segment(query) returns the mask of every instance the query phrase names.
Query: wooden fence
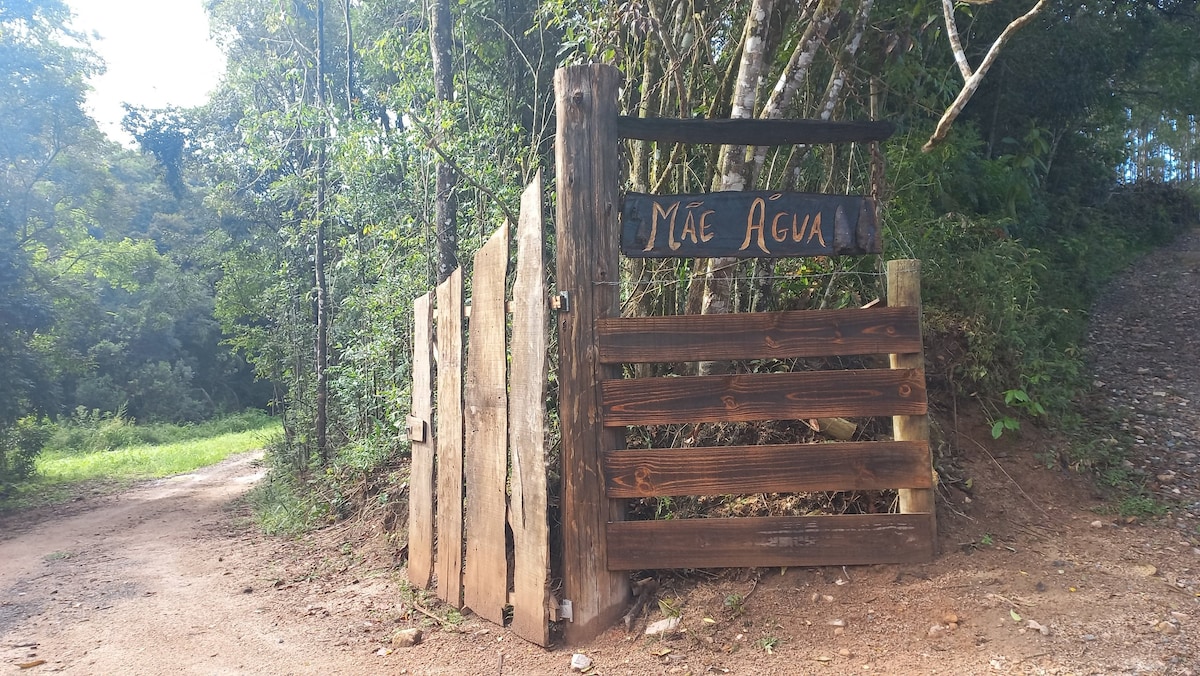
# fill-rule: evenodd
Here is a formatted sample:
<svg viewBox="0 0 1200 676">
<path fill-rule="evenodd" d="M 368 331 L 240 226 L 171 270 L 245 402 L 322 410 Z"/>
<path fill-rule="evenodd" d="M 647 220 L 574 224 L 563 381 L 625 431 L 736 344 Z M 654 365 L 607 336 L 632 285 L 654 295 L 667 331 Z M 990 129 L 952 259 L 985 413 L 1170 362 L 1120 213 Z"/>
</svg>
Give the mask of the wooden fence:
<svg viewBox="0 0 1200 676">
<path fill-rule="evenodd" d="M 614 623 L 629 603 L 629 570 L 698 567 L 838 565 L 928 560 L 934 553 L 933 473 L 928 439 L 917 261 L 889 261 L 886 308 L 725 315 L 621 318 L 620 256 L 823 256 L 879 253 L 881 245 L 873 201 L 866 197 L 767 193 L 620 197 L 619 138 L 755 145 L 879 140 L 892 132 L 886 123 L 820 123 L 789 121 L 640 121 L 617 117 L 618 72 L 609 66 L 561 68 L 556 74 L 558 413 L 561 440 L 562 600 L 565 639 L 572 644 L 589 640 Z M 409 554 L 410 581 L 424 589 L 436 575 L 438 597 L 501 625 L 508 605 L 516 633 L 543 646 L 548 643 L 549 569 L 545 444 L 547 292 L 542 264 L 541 178 L 522 195 L 511 341 L 505 343 L 508 228 L 501 228 L 476 255 L 465 371 L 463 364 L 463 279 L 457 271 L 435 291 L 416 301 Z M 653 496 L 898 489 L 899 513 L 652 521 L 625 521 L 628 500 Z M 626 449 L 628 426 L 844 417 L 893 416 L 893 440 L 727 447 Z M 624 364 L 839 357 L 890 354 L 890 368 L 625 379 Z M 431 391 L 435 343 L 437 359 L 436 419 Z M 506 548 L 505 527 L 512 531 L 512 549 Z"/>
<path fill-rule="evenodd" d="M 457 270 L 435 290 L 414 302 L 413 400 L 408 425 L 412 448 L 409 537 L 409 581 L 418 588 L 428 588 L 436 575 L 436 596 L 456 608 L 467 607 L 481 617 L 502 626 L 506 609 L 511 606 L 513 631 L 539 645 L 548 645 L 549 575 L 549 534 L 545 455 L 546 338 L 548 309 L 543 264 L 542 188 L 540 175 L 523 193 L 517 233 L 516 274 L 513 287 L 511 344 L 506 343 L 507 301 L 505 293 L 510 255 L 509 226 L 498 229 L 475 256 L 465 364 L 463 358 L 464 301 L 462 271 Z M 436 357 L 437 376 L 436 419 L 431 373 Z M 505 528 L 512 532 L 513 556 L 510 566 Z"/>
</svg>

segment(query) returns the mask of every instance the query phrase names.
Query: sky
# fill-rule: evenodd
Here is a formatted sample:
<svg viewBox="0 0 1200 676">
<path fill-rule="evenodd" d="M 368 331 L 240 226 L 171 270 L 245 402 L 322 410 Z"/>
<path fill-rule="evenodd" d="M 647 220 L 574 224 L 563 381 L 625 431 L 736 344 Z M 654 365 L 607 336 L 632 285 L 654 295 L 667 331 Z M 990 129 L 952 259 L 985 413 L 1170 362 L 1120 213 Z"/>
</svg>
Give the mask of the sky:
<svg viewBox="0 0 1200 676">
<path fill-rule="evenodd" d="M 99 37 L 92 37 L 92 46 L 107 64 L 107 72 L 89 82 L 93 90 L 88 96 L 87 105 L 103 131 L 115 140 L 129 145 L 132 140 L 119 129 L 124 113 L 122 102 L 155 108 L 171 105 L 187 107 L 204 103 L 218 82 L 224 67 L 224 56 L 209 38 L 209 27 L 202 0 L 67 0 L 75 16 L 72 27 L 88 34 L 98 33 Z"/>
</svg>

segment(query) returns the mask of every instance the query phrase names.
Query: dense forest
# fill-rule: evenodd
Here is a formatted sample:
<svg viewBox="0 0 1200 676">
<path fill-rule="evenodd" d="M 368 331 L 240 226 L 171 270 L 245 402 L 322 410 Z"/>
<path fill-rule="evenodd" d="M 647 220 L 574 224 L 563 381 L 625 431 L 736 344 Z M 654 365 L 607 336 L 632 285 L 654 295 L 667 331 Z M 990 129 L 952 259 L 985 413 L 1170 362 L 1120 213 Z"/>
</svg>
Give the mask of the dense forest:
<svg viewBox="0 0 1200 676">
<path fill-rule="evenodd" d="M 887 258 L 923 259 L 930 386 L 980 401 L 999 434 L 1046 414 L 1069 425 L 1083 380 L 1081 341 L 1092 296 L 1109 275 L 1195 222 L 1200 148 L 1200 17 L 1194 0 L 932 2 L 928 0 L 632 0 L 616 3 L 365 0 L 207 0 L 212 32 L 228 56 L 227 72 L 207 105 L 191 109 L 129 110 L 124 123 L 138 145 L 130 150 L 106 138 L 83 110 L 88 79 L 103 67 L 82 35 L 72 32 L 63 0 L 0 0 L 0 366 L 0 485 L 28 474 L 49 424 L 117 416 L 143 421 L 197 421 L 249 407 L 269 407 L 283 418 L 285 432 L 271 456 L 282 469 L 324 477 L 330 488 L 386 468 L 404 456 L 412 301 L 470 256 L 515 209 L 523 183 L 543 168 L 553 191 L 553 71 L 560 65 L 604 61 L 623 71 L 623 114 L 651 117 L 767 117 L 891 121 L 898 131 L 886 144 L 830 147 L 714 148 L 631 142 L 623 150 L 627 190 L 686 193 L 720 189 L 782 189 L 875 195 L 882 203 Z M 628 312 L 641 314 L 851 306 L 880 295 L 879 259 L 631 262 Z"/>
</svg>

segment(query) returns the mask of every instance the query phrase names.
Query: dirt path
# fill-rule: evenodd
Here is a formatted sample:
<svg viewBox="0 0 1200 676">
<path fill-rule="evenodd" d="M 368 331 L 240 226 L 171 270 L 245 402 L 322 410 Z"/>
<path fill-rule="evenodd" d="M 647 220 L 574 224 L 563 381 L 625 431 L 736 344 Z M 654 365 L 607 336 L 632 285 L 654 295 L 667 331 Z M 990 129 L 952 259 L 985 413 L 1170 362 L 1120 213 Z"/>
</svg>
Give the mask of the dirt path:
<svg viewBox="0 0 1200 676">
<path fill-rule="evenodd" d="M 660 599 L 679 609 L 681 632 L 657 639 L 613 629 L 582 651 L 594 661 L 593 674 L 1200 674 L 1200 474 L 1195 470 L 1200 441 L 1200 368 L 1196 353 L 1200 338 L 1200 238 L 1197 231 L 1169 252 L 1123 276 L 1097 310 L 1092 336 L 1100 398 L 1126 410 L 1124 422 L 1136 451 L 1129 468 L 1145 477 L 1149 489 L 1172 505 L 1172 513 L 1149 524 L 1116 517 L 1085 480 L 1043 461 L 1055 440 L 1030 431 L 992 443 L 982 420 L 941 420 L 961 478 L 971 479 L 971 490 L 942 489 L 939 513 L 941 556 L 930 565 L 735 571 L 660 576 Z M 373 522 L 342 524 L 299 539 L 267 538 L 254 531 L 237 499 L 262 473 L 253 456 L 240 456 L 208 470 L 148 484 L 118 496 L 87 500 L 40 515 L 16 515 L 0 526 L 0 673 L 145 674 L 569 674 L 571 649 L 542 650 L 469 615 L 460 625 L 440 627 L 420 611 L 402 584 L 403 569 L 393 558 L 395 537 Z M 423 626 L 426 641 L 412 649 L 391 646 L 393 631 Z M 653 603 L 643 624 L 663 617 Z M 444 612 L 428 600 L 420 608 Z"/>
<path fill-rule="evenodd" d="M 208 469 L 147 484 L 122 495 L 63 510 L 76 513 L 46 518 L 22 531 L 17 517 L 10 517 L 0 550 L 0 673 L 19 670 L 19 665 L 46 661 L 36 669 L 78 674 L 253 673 L 290 673 L 337 672 L 338 662 L 317 644 L 296 638 L 312 634 L 306 627 L 290 625 L 274 616 L 261 594 L 261 576 L 255 572 L 261 539 L 231 522 L 230 503 L 262 476 L 254 455 L 242 455 Z"/>
</svg>

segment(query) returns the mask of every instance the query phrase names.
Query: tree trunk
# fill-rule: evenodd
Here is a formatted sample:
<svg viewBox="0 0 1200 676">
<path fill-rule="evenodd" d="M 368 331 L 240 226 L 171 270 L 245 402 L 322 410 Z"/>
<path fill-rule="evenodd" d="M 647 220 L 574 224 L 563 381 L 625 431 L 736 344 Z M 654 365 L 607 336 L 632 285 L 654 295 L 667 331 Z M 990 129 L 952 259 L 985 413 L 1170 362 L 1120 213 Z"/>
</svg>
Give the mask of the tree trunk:
<svg viewBox="0 0 1200 676">
<path fill-rule="evenodd" d="M 327 158 L 326 145 L 327 130 L 324 89 L 325 68 L 324 23 L 324 0 L 317 0 L 316 105 L 320 119 L 317 129 L 317 189 L 314 208 L 316 227 L 314 246 L 314 259 L 317 325 L 315 365 L 316 377 L 315 428 L 316 447 L 322 464 L 328 463 L 328 353 L 329 307 L 327 282 L 325 274 L 326 242 L 325 204 L 326 200 L 326 162 Z"/>
<path fill-rule="evenodd" d="M 759 79 L 764 70 L 767 39 L 774 0 L 754 0 L 746 20 L 738 74 L 732 98 L 731 118 L 754 118 Z M 732 311 L 733 281 L 738 262 L 737 258 L 722 257 L 707 260 L 702 310 L 703 314 L 724 314 Z M 718 172 L 714 179 L 714 189 L 722 191 L 745 190 L 747 183 L 746 146 L 724 146 L 720 155 Z M 720 365 L 714 362 L 700 362 L 698 372 L 704 375 L 720 372 Z"/>
<path fill-rule="evenodd" d="M 441 284 L 458 266 L 457 256 L 458 242 L 456 219 L 457 211 L 456 189 L 457 181 L 453 169 L 448 162 L 438 161 L 436 168 L 435 209 L 435 233 L 437 244 L 437 281 Z M 433 0 L 432 15 L 431 46 L 435 92 L 440 117 L 446 104 L 452 101 L 454 77 L 451 58 L 452 40 L 452 27 L 449 0 Z M 435 127 L 442 128 L 440 124 Z"/>
</svg>

